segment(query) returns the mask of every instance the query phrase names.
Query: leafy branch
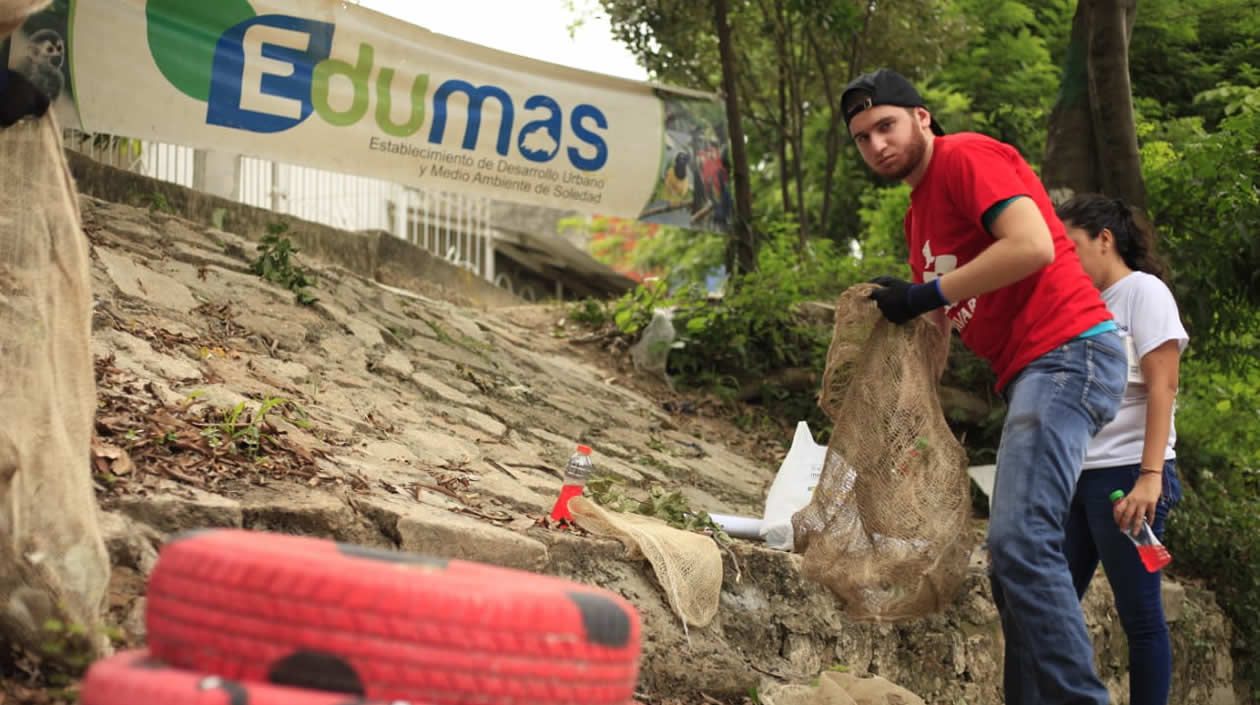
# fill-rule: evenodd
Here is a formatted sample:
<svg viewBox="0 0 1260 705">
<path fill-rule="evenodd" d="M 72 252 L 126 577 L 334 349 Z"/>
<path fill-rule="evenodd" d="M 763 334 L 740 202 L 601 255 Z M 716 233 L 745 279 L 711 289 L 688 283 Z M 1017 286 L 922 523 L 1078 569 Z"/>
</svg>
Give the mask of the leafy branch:
<svg viewBox="0 0 1260 705">
<path fill-rule="evenodd" d="M 257 275 L 270 282 L 278 284 L 294 292 L 298 303 L 304 305 L 312 305 L 319 300 L 307 290 L 316 284 L 313 272 L 292 263 L 291 257 L 299 252 L 287 237 L 281 237 L 288 229 L 288 225 L 283 223 L 272 223 L 268 226 L 268 234 L 263 236 L 258 247 L 261 255 L 250 264 L 250 272 Z"/>
</svg>

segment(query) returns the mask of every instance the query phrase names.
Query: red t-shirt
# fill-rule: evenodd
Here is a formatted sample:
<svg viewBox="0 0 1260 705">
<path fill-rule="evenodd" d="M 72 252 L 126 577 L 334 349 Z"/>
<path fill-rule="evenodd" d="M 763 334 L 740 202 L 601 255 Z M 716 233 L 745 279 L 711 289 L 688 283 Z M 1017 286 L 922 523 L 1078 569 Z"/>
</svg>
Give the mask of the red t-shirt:
<svg viewBox="0 0 1260 705">
<path fill-rule="evenodd" d="M 1030 362 L 1075 336 L 1113 317 L 1085 272 L 1039 178 L 1012 146 L 976 133 L 958 133 L 935 138 L 932 158 L 922 180 L 911 193 L 911 205 L 905 216 L 905 228 L 910 254 L 910 265 L 916 282 L 930 281 L 968 263 L 996 240 L 982 224 L 982 216 L 994 205 L 1016 196 L 1031 196 L 1043 214 L 1055 243 L 1055 259 L 1051 264 L 1016 283 L 969 300 L 951 303 L 945 313 L 968 347 L 990 363 L 997 376 L 999 391 Z"/>
</svg>

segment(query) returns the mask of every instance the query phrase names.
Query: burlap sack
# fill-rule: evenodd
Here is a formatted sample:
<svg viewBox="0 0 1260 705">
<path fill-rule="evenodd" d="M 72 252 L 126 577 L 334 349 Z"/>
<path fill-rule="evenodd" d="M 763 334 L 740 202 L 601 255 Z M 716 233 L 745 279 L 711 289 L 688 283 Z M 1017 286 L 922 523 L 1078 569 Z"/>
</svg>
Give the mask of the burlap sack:
<svg viewBox="0 0 1260 705">
<path fill-rule="evenodd" d="M 913 693 L 879 676 L 858 676 L 848 672 L 826 671 L 820 675 L 818 689 L 811 705 L 924 705 L 924 701 Z"/>
<path fill-rule="evenodd" d="M 631 558 L 646 558 L 651 565 L 671 607 L 685 625 L 706 627 L 717 614 L 723 574 L 722 555 L 713 539 L 699 533 L 677 529 L 656 518 L 607 510 L 585 497 L 574 497 L 568 503 L 569 510 L 580 526 L 593 534 L 616 539 L 622 543 Z"/>
<path fill-rule="evenodd" d="M 17 29 L 28 17 L 49 4 L 50 0 L 0 0 L 0 42 Z"/>
<path fill-rule="evenodd" d="M 793 516 L 795 550 L 804 554 L 803 574 L 832 588 L 850 617 L 863 620 L 894 621 L 917 618 L 943 608 L 956 596 L 965 576 L 971 541 L 967 526 L 970 499 L 965 452 L 946 424 L 937 392 L 950 341 L 933 316 L 922 316 L 904 325 L 888 324 L 868 296 L 874 285 L 863 284 L 848 289 L 837 303 L 835 326 L 824 376 L 820 404 L 834 423 L 827 456 L 811 501 Z"/>
<path fill-rule="evenodd" d="M 58 638 L 44 629 L 54 619 L 66 628 L 82 627 L 92 643 L 79 656 L 93 657 L 109 649 L 99 627 L 109 575 L 108 557 L 99 529 L 90 469 L 90 446 L 95 408 L 93 364 L 89 346 L 91 306 L 88 245 L 80 226 L 76 192 L 64 159 L 59 128 L 51 111 L 39 120 L 28 119 L 0 131 L 0 638 L 36 650 Z M 0 0 L 0 23 L 10 22 L 35 4 L 21 0 Z"/>
</svg>

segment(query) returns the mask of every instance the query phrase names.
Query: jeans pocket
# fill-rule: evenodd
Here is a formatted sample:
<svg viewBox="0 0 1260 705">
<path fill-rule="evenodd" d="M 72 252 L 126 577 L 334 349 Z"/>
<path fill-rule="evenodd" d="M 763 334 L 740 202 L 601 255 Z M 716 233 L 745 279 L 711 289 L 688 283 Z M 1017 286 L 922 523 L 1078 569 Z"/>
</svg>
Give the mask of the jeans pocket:
<svg viewBox="0 0 1260 705">
<path fill-rule="evenodd" d="M 1128 360 L 1122 344 L 1115 334 L 1107 333 L 1088 340 L 1093 379 L 1101 390 L 1108 396 L 1118 400 L 1122 397 L 1127 385 L 1127 372 Z"/>
</svg>

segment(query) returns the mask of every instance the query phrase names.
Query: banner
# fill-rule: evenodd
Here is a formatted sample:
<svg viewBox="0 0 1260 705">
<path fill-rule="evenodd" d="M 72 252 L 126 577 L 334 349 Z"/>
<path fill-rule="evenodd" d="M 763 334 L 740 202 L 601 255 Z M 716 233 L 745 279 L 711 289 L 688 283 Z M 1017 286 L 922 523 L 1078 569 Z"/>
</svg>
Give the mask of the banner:
<svg viewBox="0 0 1260 705">
<path fill-rule="evenodd" d="M 340 0 L 56 0 L 50 8 L 30 18 L 12 37 L 7 66 L 29 77 L 52 97 L 64 127 L 238 153 L 287 163 L 378 178 L 415 187 L 474 193 L 492 198 L 722 232 L 733 217 L 724 106 L 713 95 L 631 81 L 529 59 L 443 36 Z"/>
</svg>

